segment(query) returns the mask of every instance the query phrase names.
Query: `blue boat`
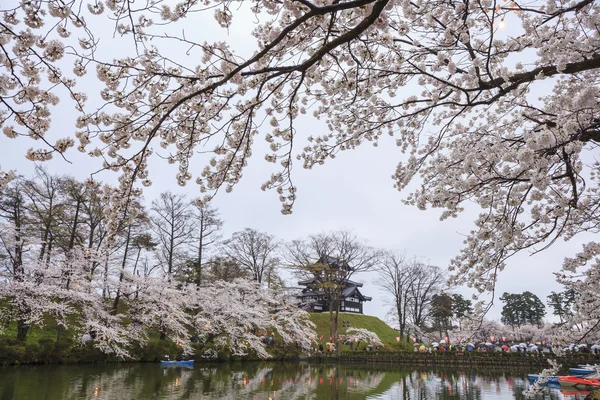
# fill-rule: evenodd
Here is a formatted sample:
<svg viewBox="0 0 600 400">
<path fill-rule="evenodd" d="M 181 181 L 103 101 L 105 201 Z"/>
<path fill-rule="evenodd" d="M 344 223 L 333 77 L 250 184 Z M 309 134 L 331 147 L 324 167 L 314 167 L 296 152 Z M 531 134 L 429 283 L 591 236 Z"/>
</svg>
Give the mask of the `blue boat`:
<svg viewBox="0 0 600 400">
<path fill-rule="evenodd" d="M 188 367 L 193 367 L 194 363 L 194 360 L 187 360 L 185 361 L 161 361 L 161 366 L 167 367 L 171 366 Z"/>
<path fill-rule="evenodd" d="M 586 368 L 570 368 L 569 370 L 571 374 L 578 376 L 583 376 L 591 374 L 595 372 L 595 370 L 594 369 Z"/>
<path fill-rule="evenodd" d="M 558 377 L 556 376 L 549 376 L 547 382 L 541 385 L 544 386 L 548 384 L 559 384 Z M 535 383 L 538 379 L 539 381 L 539 375 L 529 374 L 528 377 L 531 383 Z"/>
</svg>

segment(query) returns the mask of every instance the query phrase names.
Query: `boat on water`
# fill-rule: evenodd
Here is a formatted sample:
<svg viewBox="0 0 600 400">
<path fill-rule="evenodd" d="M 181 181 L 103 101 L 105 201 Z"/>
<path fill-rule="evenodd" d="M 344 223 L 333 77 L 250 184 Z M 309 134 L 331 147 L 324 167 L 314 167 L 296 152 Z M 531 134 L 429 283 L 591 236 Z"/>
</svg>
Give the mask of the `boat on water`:
<svg viewBox="0 0 600 400">
<path fill-rule="evenodd" d="M 178 361 L 175 360 L 171 361 L 161 361 L 161 366 L 174 366 L 193 367 L 194 364 L 194 360 Z"/>
<path fill-rule="evenodd" d="M 589 368 L 570 368 L 569 370 L 571 374 L 578 376 L 583 376 L 592 374 L 596 372 L 596 370 L 588 367 Z"/>
<path fill-rule="evenodd" d="M 559 384 L 558 377 L 559 376 L 549 376 L 546 381 L 542 386 L 543 386 L 547 384 Z M 528 374 L 528 378 L 530 382 L 530 383 L 534 383 L 538 381 L 540 379 L 540 375 L 532 374 Z"/>
<path fill-rule="evenodd" d="M 596 388 L 600 387 L 600 380 L 592 378 L 579 377 L 575 376 L 559 376 L 558 381 L 562 387 L 574 387 L 583 389 Z"/>
</svg>

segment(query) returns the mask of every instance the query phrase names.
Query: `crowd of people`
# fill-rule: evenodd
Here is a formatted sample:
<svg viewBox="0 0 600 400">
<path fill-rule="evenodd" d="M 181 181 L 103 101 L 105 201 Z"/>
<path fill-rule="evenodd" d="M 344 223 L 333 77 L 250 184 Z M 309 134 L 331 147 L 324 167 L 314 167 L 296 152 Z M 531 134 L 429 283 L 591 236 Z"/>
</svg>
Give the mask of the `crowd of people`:
<svg viewBox="0 0 600 400">
<path fill-rule="evenodd" d="M 442 352 L 446 351 L 469 352 L 502 352 L 525 353 L 533 353 L 537 354 L 542 353 L 552 352 L 553 344 L 548 342 L 525 343 L 525 342 L 518 343 L 512 342 L 491 343 L 489 342 L 476 344 L 472 343 L 466 343 L 450 344 L 443 341 L 428 343 L 426 342 L 414 344 L 414 352 Z M 561 346 L 556 343 L 556 346 L 566 352 L 577 353 L 588 353 L 600 355 L 600 345 L 596 344 L 583 344 L 571 344 L 567 346 Z"/>
</svg>

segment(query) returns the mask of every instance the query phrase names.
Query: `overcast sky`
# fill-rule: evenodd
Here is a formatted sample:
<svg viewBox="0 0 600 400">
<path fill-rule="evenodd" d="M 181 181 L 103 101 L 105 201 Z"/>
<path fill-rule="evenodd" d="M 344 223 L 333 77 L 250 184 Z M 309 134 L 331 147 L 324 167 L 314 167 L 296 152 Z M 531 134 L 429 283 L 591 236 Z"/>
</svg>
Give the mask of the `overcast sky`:
<svg viewBox="0 0 600 400">
<path fill-rule="evenodd" d="M 264 154 L 257 150 L 250 160 L 241 183 L 229 194 L 222 192 L 213 200 L 224 221 L 224 237 L 248 227 L 272 234 L 282 240 L 290 240 L 321 232 L 340 229 L 349 229 L 375 247 L 404 250 L 408 257 L 419 257 L 429 263 L 446 269 L 450 259 L 458 253 L 462 245 L 463 235 L 468 233 L 478 212 L 477 207 L 472 205 L 457 219 L 439 222 L 440 210 L 420 211 L 402 204 L 401 199 L 408 194 L 395 191 L 391 177 L 398 162 L 405 158 L 390 138 L 384 138 L 376 149 L 367 143 L 357 150 L 340 153 L 337 158 L 309 171 L 302 169 L 300 162 L 295 166 L 293 178 L 298 191 L 293 215 L 285 216 L 280 213 L 280 204 L 275 192 L 262 192 L 260 186 L 274 170 L 263 158 Z M 583 237 L 576 242 L 557 242 L 552 248 L 534 256 L 524 253 L 510 260 L 506 269 L 500 276 L 497 286 L 498 297 L 504 292 L 519 293 L 528 290 L 538 295 L 543 302 L 551 291 L 561 290 L 552 273 L 559 270 L 563 258 L 579 250 Z M 33 145 L 31 141 L 22 139 L 12 140 L 0 134 L 0 165 L 3 170 L 14 169 L 23 175 L 31 176 L 34 164 L 24 159 L 25 150 Z M 153 186 L 144 190 L 147 204 L 162 191 L 169 190 L 188 193 L 192 197 L 198 196 L 197 188 L 193 183 L 184 189 L 176 185 L 174 168 L 161 161 L 153 161 L 150 170 Z M 72 175 L 82 180 L 98 168 L 97 160 L 91 161 L 73 149 L 68 155 L 72 165 L 59 158 L 46 164 L 51 173 Z M 248 46 L 253 40 L 241 29 L 250 26 L 247 20 L 245 24 L 234 25 L 228 35 L 203 23 L 188 28 L 209 41 L 225 39 L 237 47 Z M 355 280 L 364 282 L 363 294 L 374 298 L 365 307 L 365 313 L 384 319 L 387 312 L 382 293 L 376 284 L 377 275 L 365 273 L 357 276 Z M 69 100 L 64 100 L 54 111 L 53 124 L 50 136 L 59 137 L 74 131 L 73 121 L 74 113 L 69 108 Z M 127 47 L 120 41 L 111 39 L 107 30 L 101 37 L 100 57 L 108 52 L 115 54 Z M 298 135 L 304 138 L 324 129 L 323 123 L 307 117 L 298 124 Z M 97 89 L 91 79 L 95 74 L 92 68 L 78 90 L 91 92 Z M 95 178 L 110 183 L 116 182 L 117 174 L 105 172 Z M 499 319 L 501 307 L 497 306 L 488 314 L 490 318 Z M 467 295 L 471 293 L 465 288 L 458 288 L 454 291 Z M 266 147 L 262 140 L 257 140 L 257 148 Z M 414 182 L 412 188 L 418 187 L 418 182 Z M 182 60 L 186 57 L 181 51 Z"/>
</svg>

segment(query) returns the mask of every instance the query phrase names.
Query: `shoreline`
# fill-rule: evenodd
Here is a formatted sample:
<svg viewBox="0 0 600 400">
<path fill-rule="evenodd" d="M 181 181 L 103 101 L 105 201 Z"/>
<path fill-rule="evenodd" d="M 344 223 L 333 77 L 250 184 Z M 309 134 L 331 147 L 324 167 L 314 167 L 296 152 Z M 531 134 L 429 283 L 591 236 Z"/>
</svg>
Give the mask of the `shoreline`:
<svg viewBox="0 0 600 400">
<path fill-rule="evenodd" d="M 583 353 L 576 353 L 558 357 L 550 353 L 545 353 L 537 355 L 518 353 L 456 353 L 452 352 L 442 353 L 384 352 L 376 353 L 346 352 L 339 355 L 325 353 L 321 355 L 304 356 L 274 359 L 256 359 L 214 360 L 192 357 L 197 363 L 220 363 L 288 362 L 359 364 L 418 366 L 428 367 L 433 366 L 468 367 L 489 366 L 506 367 L 539 367 L 546 368 L 548 364 L 547 359 L 555 359 L 566 368 L 580 364 L 593 364 L 600 363 L 600 356 Z M 0 364 L 2 367 L 21 365 L 66 365 L 89 364 L 138 364 L 157 363 L 161 360 L 119 360 L 108 357 L 106 359 L 84 360 L 64 360 L 60 362 L 25 362 L 5 363 Z"/>
<path fill-rule="evenodd" d="M 564 356 L 558 357 L 551 353 L 534 354 L 524 353 L 456 353 L 452 352 L 436 353 L 425 353 L 399 352 L 397 353 L 381 353 L 361 354 L 343 353 L 338 356 L 334 355 L 324 355 L 304 358 L 309 362 L 333 362 L 353 364 L 381 364 L 423 366 L 456 366 L 460 367 L 479 366 L 533 366 L 547 368 L 548 364 L 547 359 L 555 359 L 566 368 L 580 364 L 593 364 L 600 363 L 600 356 L 587 353 L 575 353 Z"/>
</svg>

